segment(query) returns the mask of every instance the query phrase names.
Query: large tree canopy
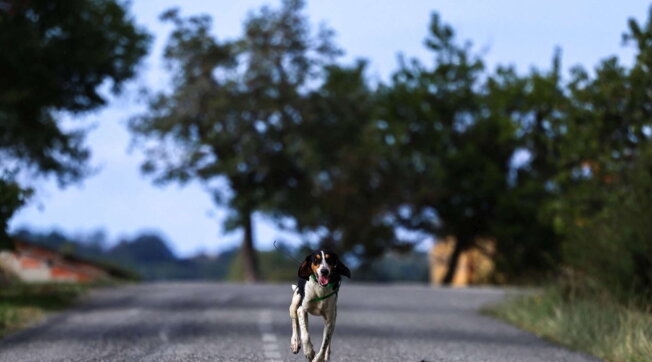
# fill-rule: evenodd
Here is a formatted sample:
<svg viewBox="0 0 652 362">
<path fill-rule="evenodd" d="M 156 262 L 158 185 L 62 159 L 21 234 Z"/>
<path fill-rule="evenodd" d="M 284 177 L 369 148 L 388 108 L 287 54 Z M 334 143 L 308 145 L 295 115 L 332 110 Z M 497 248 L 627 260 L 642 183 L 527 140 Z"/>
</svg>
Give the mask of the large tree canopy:
<svg viewBox="0 0 652 362">
<path fill-rule="evenodd" d="M 444 282 L 450 282 L 456 269 L 458 258 L 463 251 L 473 246 L 480 237 L 492 237 L 492 227 L 497 221 L 499 202 L 509 190 L 508 177 L 510 162 L 516 147 L 515 128 L 499 100 L 489 90 L 482 60 L 473 54 L 469 44 L 458 44 L 451 27 L 443 23 L 437 15 L 433 15 L 426 44 L 434 55 L 434 65 L 429 67 L 417 61 L 405 62 L 388 86 L 381 88 L 382 99 L 380 105 L 385 137 L 391 140 L 386 146 L 389 162 L 395 164 L 397 172 L 401 177 L 401 201 L 395 209 L 395 217 L 400 226 L 432 235 L 435 238 L 451 235 L 456 237 L 457 241 Z"/>
<path fill-rule="evenodd" d="M 297 0 L 285 0 L 279 10 L 265 7 L 249 16 L 244 25 L 244 33 L 240 38 L 221 42 L 210 33 L 210 17 L 204 16 L 182 19 L 175 10 L 167 11 L 161 18 L 174 22 L 175 28 L 166 46 L 165 57 L 173 74 L 173 88 L 171 93 L 164 92 L 152 98 L 148 112 L 131 120 L 131 128 L 137 139 L 157 141 L 144 143 L 148 158 L 142 169 L 153 174 L 160 182 L 200 180 L 210 186 L 217 180 L 226 180 L 229 190 L 227 198 L 219 187 L 212 190 L 216 200 L 226 202 L 232 213 L 226 224 L 229 228 L 243 228 L 243 249 L 246 280 L 254 281 L 259 279 L 254 249 L 252 218 L 255 212 L 269 209 L 287 193 L 301 187 L 303 175 L 296 163 L 296 155 L 300 148 L 295 129 L 301 122 L 301 95 L 321 71 L 321 65 L 330 61 L 338 52 L 330 42 L 331 32 L 324 29 L 316 34 L 312 33 L 302 12 L 304 2 Z"/>
<path fill-rule="evenodd" d="M 301 167 L 307 177 L 308 194 L 295 192 L 287 197 L 288 205 L 279 204 L 281 211 L 295 220 L 298 231 L 328 247 L 352 254 L 365 261 L 380 256 L 390 248 L 404 248 L 404 243 L 397 237 L 396 228 L 390 217 L 391 208 L 395 205 L 403 177 L 395 172 L 384 157 L 383 149 L 387 148 L 386 139 L 378 135 L 384 124 L 377 119 L 378 97 L 365 75 L 366 62 L 359 62 L 351 67 L 329 66 L 322 85 L 309 94 L 300 131 L 303 146 L 299 158 Z"/>
<path fill-rule="evenodd" d="M 113 93 L 118 93 L 125 81 L 135 76 L 135 66 L 146 53 L 150 37 L 145 31 L 136 27 L 123 2 L 114 0 L 72 0 L 68 1 L 24 0 L 0 1 L 0 68 L 2 72 L 0 79 L 0 181 L 3 185 L 0 197 L 14 199 L 13 205 L 20 205 L 22 198 L 11 185 L 16 185 L 11 176 L 18 172 L 28 172 L 39 175 L 54 175 L 62 185 L 78 180 L 86 174 L 89 152 L 83 143 L 83 132 L 61 128 L 61 118 L 64 113 L 78 113 L 95 109 L 106 103 L 106 96 L 100 92 L 101 85 L 110 82 Z M 5 212 L 3 205 L 2 219 L 3 233 L 8 217 L 14 212 Z"/>
</svg>

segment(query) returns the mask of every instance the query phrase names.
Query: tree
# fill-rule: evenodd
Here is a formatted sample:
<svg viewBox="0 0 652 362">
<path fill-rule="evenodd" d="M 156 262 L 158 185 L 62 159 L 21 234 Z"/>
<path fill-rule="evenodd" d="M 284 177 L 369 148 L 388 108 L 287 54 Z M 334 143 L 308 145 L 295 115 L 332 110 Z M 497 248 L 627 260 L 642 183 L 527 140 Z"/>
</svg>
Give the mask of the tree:
<svg viewBox="0 0 652 362">
<path fill-rule="evenodd" d="M 644 209 L 649 202 L 650 174 L 651 107 L 652 23 L 641 25 L 630 19 L 629 30 L 623 38 L 629 43 L 634 43 L 638 51 L 634 65 L 630 68 L 623 65 L 613 56 L 596 65 L 594 76 L 580 67 L 573 67 L 568 80 L 562 79 L 559 53 L 554 57 L 552 69 L 548 72 L 533 71 L 525 77 L 517 77 L 512 70 L 504 69 L 491 82 L 491 92 L 504 99 L 512 110 L 511 118 L 518 130 L 519 138 L 518 146 L 529 158 L 514 173 L 513 189 L 500 203 L 502 219 L 494 231 L 504 252 L 498 258 L 513 260 L 505 271 L 512 274 L 529 269 L 550 269 L 554 264 L 571 268 L 620 297 L 631 295 L 650 297 L 650 256 L 651 247 Z M 519 221 L 508 228 L 505 216 Z M 517 210 L 511 217 L 507 210 Z"/>
<path fill-rule="evenodd" d="M 5 235 L 7 222 L 13 213 L 24 201 L 29 191 L 15 181 L 16 173 L 29 173 L 43 176 L 52 174 L 62 186 L 79 180 L 88 174 L 87 161 L 90 152 L 83 143 L 84 132 L 77 130 L 67 130 L 61 127 L 61 119 L 64 113 L 78 114 L 96 109 L 106 103 L 106 96 L 98 90 L 104 82 L 111 81 L 113 93 L 119 93 L 124 83 L 135 75 L 135 67 L 146 53 L 150 37 L 144 30 L 137 28 L 127 12 L 125 4 L 117 0 L 25 1 L 0 1 L 0 48 L 7 50 L 0 54 L 0 68 L 4 74 L 0 78 L 0 153 L 3 162 L 0 168 L 0 196 L 3 200 L 2 212 L 0 212 L 0 237 Z"/>
<path fill-rule="evenodd" d="M 580 68 L 575 68 L 566 88 L 569 100 L 564 119 L 563 137 L 559 146 L 564 156 L 558 164 L 554 180 L 559 190 L 558 197 L 550 208 L 555 220 L 555 225 L 563 237 L 562 249 L 565 263 L 590 281 L 624 301 L 645 304 L 652 300 L 652 248 L 650 220 L 648 211 L 652 186 L 652 71 L 652 8 L 646 23 L 640 24 L 630 19 L 628 32 L 624 36 L 626 43 L 635 45 L 636 59 L 631 68 L 621 64 L 616 57 L 606 58 L 595 68 L 594 76 Z"/>
<path fill-rule="evenodd" d="M 366 62 L 360 61 L 351 67 L 335 66 L 327 67 L 324 83 L 307 97 L 304 118 L 299 130 L 304 150 L 299 156 L 300 166 L 307 176 L 305 192 L 294 192 L 285 199 L 289 205 L 281 205 L 281 215 L 287 215 L 295 219 L 297 230 L 310 238 L 316 236 L 315 242 L 327 247 L 352 254 L 364 262 L 380 256 L 388 249 L 406 249 L 409 243 L 397 237 L 395 226 L 389 216 L 392 203 L 396 201 L 396 189 L 401 180 L 400 175 L 392 173 L 382 156 L 385 140 L 378 137 L 377 99 L 375 90 L 370 85 L 365 76 Z"/>
<path fill-rule="evenodd" d="M 513 68 L 501 67 L 487 79 L 487 92 L 491 113 L 509 120 L 515 132 L 515 148 L 508 176 L 508 188 L 497 201 L 495 216 L 491 226 L 492 232 L 497 241 L 495 258 L 497 270 L 497 279 L 504 281 L 531 281 L 543 278 L 560 263 L 560 234 L 555 231 L 549 208 L 559 196 L 559 191 L 555 184 L 555 178 L 564 153 L 562 143 L 566 139 L 563 132 L 565 122 L 564 117 L 569 104 L 561 79 L 560 52 L 553 57 L 552 68 L 548 73 L 535 70 L 524 76 L 517 75 Z"/>
<path fill-rule="evenodd" d="M 219 41 L 210 34 L 210 17 L 204 16 L 181 19 L 175 9 L 167 12 L 161 17 L 174 23 L 175 27 L 166 47 L 165 55 L 173 75 L 173 91 L 168 94 L 162 93 L 152 98 L 147 113 L 132 119 L 130 126 L 136 139 L 157 141 L 146 145 L 147 160 L 143 167 L 144 171 L 154 175 L 159 182 L 199 180 L 207 185 L 217 202 L 225 202 L 232 214 L 225 224 L 228 229 L 242 228 L 244 234 L 242 248 L 246 279 L 253 282 L 259 279 L 253 239 L 253 216 L 256 211 L 272 210 L 278 202 L 304 184 L 304 175 L 296 160 L 302 145 L 295 130 L 302 120 L 302 95 L 318 77 L 322 65 L 330 61 L 339 51 L 330 43 L 332 32 L 324 28 L 316 35 L 312 34 L 302 13 L 304 2 L 299 0 L 285 0 L 278 11 L 265 7 L 245 20 L 243 37 L 230 41 Z M 227 182 L 228 192 L 224 192 L 224 185 L 214 186 L 219 180 Z"/>
<path fill-rule="evenodd" d="M 392 141 L 388 146 L 389 158 L 403 179 L 401 187 L 403 203 L 395 209 L 395 216 L 400 226 L 436 236 L 454 235 L 456 240 L 443 283 L 451 283 L 461 253 L 474 245 L 480 237 L 492 237 L 492 224 L 495 219 L 498 202 L 508 189 L 507 177 L 515 147 L 514 128 L 509 118 L 493 110 L 492 100 L 486 93 L 486 87 L 482 81 L 484 67 L 480 58 L 471 54 L 469 44 L 456 45 L 452 28 L 442 23 L 438 15 L 433 14 L 426 45 L 435 53 L 435 64 L 430 70 L 415 60 L 405 65 L 393 76 L 392 83 L 384 89 L 384 109 L 380 119 L 387 123 L 385 133 Z"/>
</svg>

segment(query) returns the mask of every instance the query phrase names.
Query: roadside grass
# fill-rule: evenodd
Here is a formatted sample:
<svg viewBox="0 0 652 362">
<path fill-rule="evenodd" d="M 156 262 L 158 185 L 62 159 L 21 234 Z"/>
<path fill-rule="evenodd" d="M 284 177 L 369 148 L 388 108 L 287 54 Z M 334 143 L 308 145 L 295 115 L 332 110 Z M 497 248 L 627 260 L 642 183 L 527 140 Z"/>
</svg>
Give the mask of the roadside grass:
<svg viewBox="0 0 652 362">
<path fill-rule="evenodd" d="M 607 361 L 650 361 L 652 354 L 652 313 L 632 307 L 623 306 L 604 294 L 596 293 L 586 293 L 572 294 L 565 293 L 560 286 L 545 288 L 541 293 L 536 294 L 513 296 L 502 303 L 484 308 L 484 313 L 506 321 L 546 339 L 576 350 L 585 352 Z"/>
<path fill-rule="evenodd" d="M 57 283 L 25 284 L 20 283 L 7 286 L 3 286 L 0 290 L 0 338 L 20 329 L 31 325 L 42 319 L 46 313 L 63 309 L 72 305 L 88 288 L 88 286 L 68 283 Z"/>
</svg>

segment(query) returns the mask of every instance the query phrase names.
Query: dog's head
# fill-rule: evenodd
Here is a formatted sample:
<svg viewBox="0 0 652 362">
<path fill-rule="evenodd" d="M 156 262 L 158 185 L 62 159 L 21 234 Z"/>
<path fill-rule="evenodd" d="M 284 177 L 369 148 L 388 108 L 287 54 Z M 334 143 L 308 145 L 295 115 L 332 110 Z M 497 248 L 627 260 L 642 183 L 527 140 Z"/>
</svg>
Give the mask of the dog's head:
<svg viewBox="0 0 652 362">
<path fill-rule="evenodd" d="M 315 251 L 306 257 L 304 261 L 299 268 L 298 273 L 299 278 L 305 279 L 309 279 L 310 275 L 314 274 L 319 284 L 325 286 L 330 283 L 339 281 L 341 275 L 351 278 L 351 274 L 348 268 L 339 258 L 337 254 L 327 250 L 321 249 Z"/>
</svg>

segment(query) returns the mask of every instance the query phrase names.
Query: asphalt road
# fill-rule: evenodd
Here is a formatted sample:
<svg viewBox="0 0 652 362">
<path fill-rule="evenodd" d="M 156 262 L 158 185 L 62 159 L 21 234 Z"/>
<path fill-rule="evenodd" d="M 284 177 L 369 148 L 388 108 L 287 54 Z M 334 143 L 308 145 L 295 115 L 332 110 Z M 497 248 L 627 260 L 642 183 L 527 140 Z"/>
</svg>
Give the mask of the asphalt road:
<svg viewBox="0 0 652 362">
<path fill-rule="evenodd" d="M 291 292 L 289 285 L 245 285 L 202 283 L 163 283 L 97 290 L 75 309 L 53 315 L 38 326 L 9 337 L 0 342 L 0 361 L 305 361 L 303 354 L 293 355 L 289 351 L 290 325 L 288 310 Z M 478 307 L 501 299 L 505 292 L 495 289 L 439 289 L 420 286 L 379 286 L 361 285 L 345 282 L 340 292 L 338 306 L 339 312 L 332 345 L 332 361 L 502 361 L 596 361 L 590 357 L 555 346 L 508 325 L 476 313 Z M 311 337 L 317 349 L 321 339 L 321 320 L 311 316 Z"/>
</svg>

